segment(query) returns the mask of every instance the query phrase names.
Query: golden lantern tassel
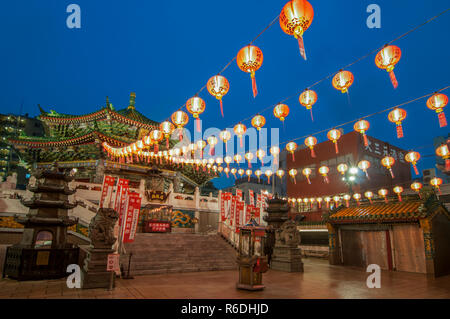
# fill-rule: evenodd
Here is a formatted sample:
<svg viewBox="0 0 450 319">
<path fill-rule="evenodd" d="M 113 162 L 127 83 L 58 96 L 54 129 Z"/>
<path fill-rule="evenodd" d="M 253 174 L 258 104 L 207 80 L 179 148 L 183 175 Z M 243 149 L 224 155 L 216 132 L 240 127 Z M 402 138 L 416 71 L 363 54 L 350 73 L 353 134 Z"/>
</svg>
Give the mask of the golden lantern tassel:
<svg viewBox="0 0 450 319">
<path fill-rule="evenodd" d="M 296 177 L 294 175 L 293 181 L 294 179 L 294 184 L 296 184 Z"/>
<path fill-rule="evenodd" d="M 159 152 L 159 147 L 157 143 L 154 145 L 154 152 L 157 153 Z"/>
<path fill-rule="evenodd" d="M 295 161 L 295 156 L 293 151 L 292 153 L 292 159 L 294 163 Z"/>
<path fill-rule="evenodd" d="M 215 150 L 214 145 L 210 145 L 210 155 L 213 156 L 215 155 Z"/>
<path fill-rule="evenodd" d="M 446 171 L 450 171 L 450 158 L 446 159 L 445 160 L 445 169 Z"/>
<path fill-rule="evenodd" d="M 220 98 L 220 108 L 222 117 L 224 117 L 223 108 L 222 98 Z"/>
<path fill-rule="evenodd" d="M 391 81 L 394 88 L 395 90 L 398 86 L 398 82 L 395 75 L 394 71 L 393 70 L 389 72 L 389 76 Z"/>
<path fill-rule="evenodd" d="M 401 194 L 398 194 L 398 198 L 401 203 L 402 201 L 402 199 Z"/>
<path fill-rule="evenodd" d="M 418 170 L 415 164 L 413 164 L 414 171 L 416 175 L 420 175 L 419 174 Z"/>
<path fill-rule="evenodd" d="M 312 109 L 311 107 L 310 109 L 310 113 L 312 122 L 314 122 L 313 114 Z"/>
<path fill-rule="evenodd" d="M 183 137 L 182 130 L 181 128 L 177 129 L 179 130 L 179 141 L 182 141 Z"/>
<path fill-rule="evenodd" d="M 373 204 L 371 197 L 370 199 L 369 197 L 369 200 L 370 204 Z"/>
<path fill-rule="evenodd" d="M 392 168 L 389 168 L 389 172 L 390 172 L 392 178 L 394 179 L 394 176 Z"/>
<path fill-rule="evenodd" d="M 243 147 L 242 135 L 241 137 L 240 135 L 240 147 Z"/>
<path fill-rule="evenodd" d="M 336 154 L 339 154 L 338 144 L 337 141 L 334 141 Z"/>
<path fill-rule="evenodd" d="M 386 196 L 384 198 L 385 203 L 388 203 L 388 200 Z"/>
<path fill-rule="evenodd" d="M 166 148 L 169 149 L 169 139 L 170 138 L 166 137 Z"/>
<path fill-rule="evenodd" d="M 311 155 L 314 159 L 316 156 L 316 155 L 313 148 L 311 148 Z"/>
<path fill-rule="evenodd" d="M 307 176 L 307 180 L 308 184 L 311 184 L 309 177 L 310 176 Z"/>
<path fill-rule="evenodd" d="M 250 174 L 248 177 L 248 182 L 250 182 Z"/>
<path fill-rule="evenodd" d="M 256 82 L 254 70 L 253 72 L 252 70 L 251 74 L 252 86 L 253 93 L 254 99 L 258 93 Z"/>
<path fill-rule="evenodd" d="M 329 180 L 327 176 L 324 176 L 324 180 L 326 184 L 327 183 L 328 185 L 329 181 Z"/>
<path fill-rule="evenodd" d="M 447 126 L 447 122 L 446 119 L 445 114 L 444 112 L 440 112 L 438 115 L 439 120 L 439 124 L 441 128 Z"/>
<path fill-rule="evenodd" d="M 248 168 L 252 168 L 251 161 L 248 160 Z"/>
</svg>

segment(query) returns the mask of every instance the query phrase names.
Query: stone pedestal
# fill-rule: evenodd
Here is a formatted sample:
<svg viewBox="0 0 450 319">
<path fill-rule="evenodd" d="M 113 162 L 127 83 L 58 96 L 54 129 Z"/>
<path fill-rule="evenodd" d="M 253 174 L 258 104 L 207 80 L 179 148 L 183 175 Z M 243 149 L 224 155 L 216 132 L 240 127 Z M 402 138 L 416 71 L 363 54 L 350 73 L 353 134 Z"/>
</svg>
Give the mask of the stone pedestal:
<svg viewBox="0 0 450 319">
<path fill-rule="evenodd" d="M 301 258 L 301 249 L 298 247 L 300 243 L 300 235 L 295 222 L 291 220 L 284 222 L 279 229 L 275 230 L 275 243 L 271 263 L 271 269 L 290 272 L 303 272 L 303 264 Z"/>
<path fill-rule="evenodd" d="M 82 288 L 86 289 L 97 288 L 107 288 L 110 286 L 111 278 L 112 276 L 113 286 L 111 287 L 115 287 L 115 275 L 111 276 L 111 272 L 107 271 L 107 264 L 108 254 L 114 253 L 114 249 L 101 249 L 89 248 L 87 254 L 82 273 Z"/>
<path fill-rule="evenodd" d="M 303 263 L 301 259 L 301 249 L 294 247 L 279 247 L 275 246 L 273 253 L 271 265 L 271 269 L 289 272 L 303 272 Z"/>
<path fill-rule="evenodd" d="M 114 253 L 114 249 L 112 247 L 116 240 L 114 233 L 114 227 L 119 215 L 115 210 L 108 208 L 100 208 L 92 220 L 89 226 L 89 236 L 91 240 L 91 245 L 88 250 L 87 253 L 82 271 L 82 289 L 99 288 L 109 288 L 112 280 L 114 288 L 115 273 L 107 270 L 107 266 L 108 254 Z"/>
</svg>

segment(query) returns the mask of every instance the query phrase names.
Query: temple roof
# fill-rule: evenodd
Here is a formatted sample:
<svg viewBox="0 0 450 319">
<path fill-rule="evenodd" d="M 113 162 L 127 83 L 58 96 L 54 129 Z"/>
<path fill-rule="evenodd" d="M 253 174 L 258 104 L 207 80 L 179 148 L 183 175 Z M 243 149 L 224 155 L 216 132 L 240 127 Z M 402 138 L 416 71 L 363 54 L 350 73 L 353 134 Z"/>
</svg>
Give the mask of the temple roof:
<svg viewBox="0 0 450 319">
<path fill-rule="evenodd" d="M 437 208 L 442 207 L 446 208 L 436 200 L 430 199 L 426 201 L 418 200 L 409 200 L 400 202 L 380 203 L 350 207 L 343 207 L 339 208 L 327 218 L 328 222 L 333 224 L 340 223 L 374 223 L 387 222 L 410 221 L 416 221 L 427 217 L 436 211 Z"/>
</svg>

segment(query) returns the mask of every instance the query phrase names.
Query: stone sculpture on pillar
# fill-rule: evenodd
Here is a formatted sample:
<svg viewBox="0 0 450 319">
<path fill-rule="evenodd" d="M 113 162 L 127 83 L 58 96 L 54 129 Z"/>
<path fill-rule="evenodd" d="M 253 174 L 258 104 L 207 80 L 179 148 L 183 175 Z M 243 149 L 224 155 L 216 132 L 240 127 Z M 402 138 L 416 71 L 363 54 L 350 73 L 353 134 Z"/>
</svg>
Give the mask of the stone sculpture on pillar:
<svg viewBox="0 0 450 319">
<path fill-rule="evenodd" d="M 110 285 L 111 273 L 107 271 L 107 263 L 108 255 L 114 252 L 111 246 L 115 243 L 116 239 L 114 235 L 114 227 L 120 215 L 114 209 L 108 208 L 99 208 L 96 214 L 89 225 L 89 237 L 91 240 L 91 244 L 88 250 L 84 265 L 82 272 L 82 288 L 108 288 Z"/>
</svg>

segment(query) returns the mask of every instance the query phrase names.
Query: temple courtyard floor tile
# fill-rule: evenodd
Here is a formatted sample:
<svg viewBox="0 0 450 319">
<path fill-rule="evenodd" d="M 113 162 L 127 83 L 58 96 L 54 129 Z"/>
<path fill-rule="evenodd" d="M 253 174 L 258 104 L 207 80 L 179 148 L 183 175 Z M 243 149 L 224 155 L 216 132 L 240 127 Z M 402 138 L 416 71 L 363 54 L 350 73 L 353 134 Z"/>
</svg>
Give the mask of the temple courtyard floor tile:
<svg viewBox="0 0 450 319">
<path fill-rule="evenodd" d="M 0 280 L 0 298 L 61 299 L 112 299 L 217 299 L 275 298 L 290 299 L 331 298 L 335 299 L 346 298 L 439 298 L 450 299 L 450 275 L 436 278 L 414 273 L 381 271 L 381 288 L 367 288 L 366 281 L 369 274 L 364 269 L 344 266 L 335 266 L 329 265 L 327 260 L 311 258 L 306 258 L 304 262 L 304 273 L 292 273 L 270 270 L 263 275 L 263 282 L 266 287 L 263 291 L 251 292 L 234 288 L 239 275 L 237 271 L 220 271 L 166 274 L 138 276 L 131 280 L 116 279 L 116 287 L 112 292 L 105 289 L 71 289 L 66 286 L 66 279 L 37 281 L 24 281 L 20 282 L 6 278 Z"/>
</svg>

